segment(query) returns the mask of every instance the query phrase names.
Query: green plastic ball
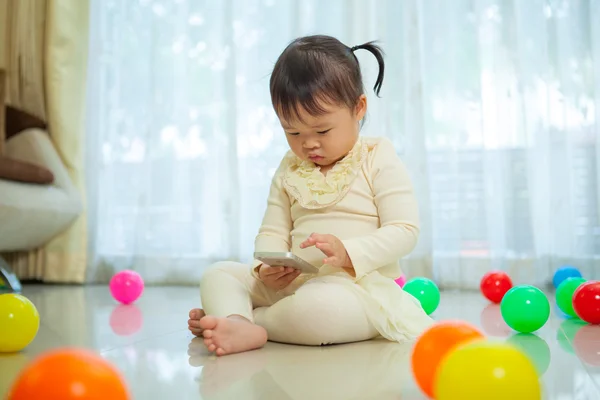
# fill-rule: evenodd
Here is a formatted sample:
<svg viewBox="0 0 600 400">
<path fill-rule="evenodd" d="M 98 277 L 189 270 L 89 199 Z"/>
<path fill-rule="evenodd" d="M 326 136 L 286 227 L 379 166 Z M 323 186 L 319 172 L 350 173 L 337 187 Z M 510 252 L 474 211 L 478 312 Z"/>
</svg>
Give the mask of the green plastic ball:
<svg viewBox="0 0 600 400">
<path fill-rule="evenodd" d="M 574 310 L 572 301 L 573 295 L 577 288 L 582 284 L 586 282 L 586 279 L 582 278 L 572 277 L 573 278 L 568 278 L 561 283 L 557 289 L 556 294 L 556 301 L 558 306 L 561 311 L 571 317 L 579 318 L 578 317 Z"/>
<path fill-rule="evenodd" d="M 413 278 L 406 283 L 403 289 L 417 299 L 428 316 L 431 314 L 438 308 L 440 301 L 440 292 L 436 284 L 428 278 Z"/>
<path fill-rule="evenodd" d="M 539 330 L 547 321 L 550 314 L 550 305 L 548 300 L 544 293 L 539 289 L 533 286 L 527 285 L 520 285 L 513 288 L 506 293 L 501 303 L 501 313 L 504 320 L 510 327 L 516 331 L 523 333 L 529 333 Z"/>
</svg>

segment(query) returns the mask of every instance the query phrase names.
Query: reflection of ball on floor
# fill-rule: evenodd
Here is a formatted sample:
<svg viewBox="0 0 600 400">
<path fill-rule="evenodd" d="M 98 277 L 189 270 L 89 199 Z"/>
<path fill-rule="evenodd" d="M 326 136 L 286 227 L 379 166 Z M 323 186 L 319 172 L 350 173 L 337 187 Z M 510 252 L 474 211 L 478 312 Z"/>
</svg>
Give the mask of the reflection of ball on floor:
<svg viewBox="0 0 600 400">
<path fill-rule="evenodd" d="M 574 336 L 573 344 L 577 356 L 585 363 L 594 367 L 600 367 L 600 326 L 596 325 L 584 325 L 586 326 L 581 326 Z"/>
<path fill-rule="evenodd" d="M 560 347 L 566 352 L 573 354 L 575 353 L 573 346 L 575 335 L 583 326 L 587 326 L 585 322 L 578 319 L 573 318 L 571 319 L 567 319 L 561 323 L 559 328 L 556 334 L 556 339 Z"/>
<path fill-rule="evenodd" d="M 529 285 L 523 285 L 512 288 L 504 297 L 501 304 L 501 313 L 506 323 L 513 329 L 522 333 L 530 333 L 538 330 L 548 321 L 550 314 L 550 305 L 548 300 L 544 293 L 539 289 Z"/>
<path fill-rule="evenodd" d="M 553 284 L 555 288 L 558 288 L 561 283 L 568 278 L 581 278 L 582 276 L 581 272 L 577 268 L 570 266 L 563 266 L 557 270 L 554 274 L 553 279 Z"/>
<path fill-rule="evenodd" d="M 134 304 L 127 304 L 129 305 L 120 304 L 113 309 L 110 316 L 109 323 L 111 328 L 114 333 L 120 336 L 128 336 L 134 334 L 140 330 L 143 324 L 143 315 L 141 310 Z"/>
<path fill-rule="evenodd" d="M 490 301 L 494 303 L 499 304 L 504 296 L 513 286 L 512 280 L 510 278 L 504 271 L 491 271 L 484 275 L 480 283 L 480 289 L 483 295 Z"/>
<path fill-rule="evenodd" d="M 112 278 L 109 285 L 110 291 L 114 299 L 124 304 L 129 304 L 135 302 L 141 295 L 144 289 L 144 282 L 141 276 L 137 272 L 128 270 L 117 272 Z"/>
<path fill-rule="evenodd" d="M 459 347 L 449 354 L 442 362 L 437 373 L 434 387 L 435 399 L 440 400 L 475 399 L 541 399 L 541 387 L 535 367 L 528 357 L 519 350 L 511 345 L 483 340 L 476 340 Z"/>
<path fill-rule="evenodd" d="M 35 306 L 30 300 L 23 296 L 18 294 L 11 293 L 0 295 L 0 352 L 16 352 L 22 350 L 32 342 L 38 332 L 40 320 L 38 312 Z"/>
<path fill-rule="evenodd" d="M 490 303 L 483 309 L 480 315 L 480 322 L 483 329 L 486 334 L 491 336 L 498 337 L 509 337 L 513 332 L 509 326 L 505 322 L 502 316 L 499 304 Z"/>
<path fill-rule="evenodd" d="M 429 315 L 435 311 L 439 305 L 440 301 L 440 292 L 436 284 L 429 279 L 421 277 L 419 278 L 414 278 L 410 280 L 404 285 L 403 290 L 415 297 L 420 303 L 424 311 Z"/>
<path fill-rule="evenodd" d="M 527 355 L 534 364 L 539 375 L 542 376 L 548 370 L 551 360 L 551 352 L 549 347 L 545 340 L 534 334 L 528 333 L 517 333 L 509 338 L 506 343 L 514 346 L 518 348 L 526 355 Z"/>
<path fill-rule="evenodd" d="M 415 344 L 411 359 L 413 374 L 418 385 L 429 397 L 433 397 L 433 390 L 434 378 L 438 366 L 443 358 L 457 346 L 475 339 L 482 339 L 483 335 L 479 330 L 466 322 L 458 321 L 442 321 L 432 326 L 421 335 Z"/>
<path fill-rule="evenodd" d="M 124 382 L 117 370 L 108 362 L 100 356 L 88 350 L 68 349 L 50 351 L 42 355 L 29 364 L 20 374 L 9 392 L 7 400 L 29 400 L 39 398 L 42 393 L 44 399 L 70 400 L 81 399 L 97 399 L 126 400 L 130 398 Z"/>
</svg>

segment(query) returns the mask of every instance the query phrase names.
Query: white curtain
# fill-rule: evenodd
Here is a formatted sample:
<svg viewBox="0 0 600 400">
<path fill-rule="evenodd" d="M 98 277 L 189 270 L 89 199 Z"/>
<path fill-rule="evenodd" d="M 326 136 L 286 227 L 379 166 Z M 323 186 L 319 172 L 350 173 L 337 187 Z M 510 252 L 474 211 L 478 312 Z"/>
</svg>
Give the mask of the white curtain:
<svg viewBox="0 0 600 400">
<path fill-rule="evenodd" d="M 280 51 L 296 36 L 318 33 L 334 35 L 350 46 L 378 38 L 388 54 L 381 100 L 369 93 L 369 118 L 363 134 L 389 136 L 411 171 L 421 206 L 422 234 L 418 248 L 404 263 L 408 275 L 431 274 L 444 287 L 475 287 L 483 273 L 492 268 L 508 270 L 515 281 L 543 285 L 556 267 L 566 262 L 580 267 L 588 277 L 599 277 L 600 231 L 598 199 L 598 114 L 600 95 L 600 0 L 222 0 L 92 0 L 88 117 L 88 161 L 92 264 L 90 280 L 106 280 L 115 269 L 130 268 L 140 271 L 148 283 L 196 283 L 203 270 L 214 261 L 227 259 L 250 260 L 253 240 L 262 217 L 271 176 L 286 148 L 285 137 L 271 108 L 268 87 L 269 74 Z M 367 52 L 358 52 L 368 88 L 372 86 L 377 73 L 375 59 Z"/>
</svg>

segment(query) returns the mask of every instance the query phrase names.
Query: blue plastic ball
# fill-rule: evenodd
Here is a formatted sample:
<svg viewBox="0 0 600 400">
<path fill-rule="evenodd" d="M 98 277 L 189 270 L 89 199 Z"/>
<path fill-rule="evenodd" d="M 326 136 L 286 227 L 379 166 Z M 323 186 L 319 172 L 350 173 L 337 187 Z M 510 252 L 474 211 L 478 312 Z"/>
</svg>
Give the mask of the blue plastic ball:
<svg viewBox="0 0 600 400">
<path fill-rule="evenodd" d="M 576 268 L 572 266 L 563 266 L 556 271 L 553 277 L 553 284 L 556 289 L 564 280 L 570 278 L 581 278 L 582 276 L 581 272 Z"/>
</svg>

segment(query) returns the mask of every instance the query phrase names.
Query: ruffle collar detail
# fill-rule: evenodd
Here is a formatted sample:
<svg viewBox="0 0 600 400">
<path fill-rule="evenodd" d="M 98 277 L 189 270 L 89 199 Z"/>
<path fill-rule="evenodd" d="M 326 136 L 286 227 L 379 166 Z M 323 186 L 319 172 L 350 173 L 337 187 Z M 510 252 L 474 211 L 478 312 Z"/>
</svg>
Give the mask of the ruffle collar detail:
<svg viewBox="0 0 600 400">
<path fill-rule="evenodd" d="M 317 209 L 329 207 L 336 204 L 346 195 L 368 155 L 368 147 L 360 137 L 352 150 L 341 160 L 336 163 L 326 175 L 320 172 L 320 167 L 311 162 L 301 159 L 291 152 L 287 157 L 288 166 L 283 176 L 283 185 L 287 192 L 296 199 L 303 208 L 310 209 Z"/>
</svg>

